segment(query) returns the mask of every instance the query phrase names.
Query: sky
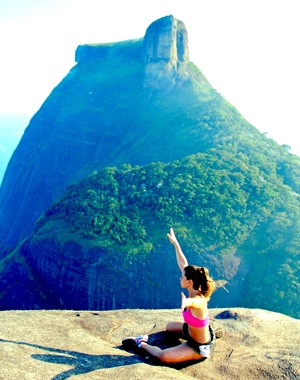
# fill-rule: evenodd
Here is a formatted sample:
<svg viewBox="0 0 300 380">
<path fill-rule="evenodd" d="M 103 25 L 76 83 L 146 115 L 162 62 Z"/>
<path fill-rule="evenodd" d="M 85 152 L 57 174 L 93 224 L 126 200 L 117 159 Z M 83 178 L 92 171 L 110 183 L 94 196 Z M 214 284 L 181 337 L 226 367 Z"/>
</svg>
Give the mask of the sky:
<svg viewBox="0 0 300 380">
<path fill-rule="evenodd" d="M 76 64 L 74 60 L 76 47 L 81 44 L 113 42 L 143 37 L 148 26 L 157 19 L 171 14 L 176 18 L 184 22 L 188 32 L 190 59 L 202 72 L 214 88 L 228 101 L 253 125 L 262 132 L 279 143 L 291 146 L 291 152 L 300 156 L 300 119 L 299 104 L 300 74 L 299 39 L 300 34 L 299 11 L 299 0 L 143 0 L 0 0 L 0 40 L 1 46 L 0 73 L 0 115 L 22 115 L 23 123 L 20 128 L 20 137 L 32 117 L 38 110 L 52 90 L 67 74 L 72 67 Z M 10 124 L 2 123 L 0 129 L 10 128 Z"/>
</svg>

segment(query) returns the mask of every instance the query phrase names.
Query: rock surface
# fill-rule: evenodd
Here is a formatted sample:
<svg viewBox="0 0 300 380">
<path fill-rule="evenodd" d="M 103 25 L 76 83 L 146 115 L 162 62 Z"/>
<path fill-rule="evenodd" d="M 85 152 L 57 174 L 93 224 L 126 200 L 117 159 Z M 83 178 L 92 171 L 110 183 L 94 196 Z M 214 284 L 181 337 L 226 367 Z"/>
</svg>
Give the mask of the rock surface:
<svg viewBox="0 0 300 380">
<path fill-rule="evenodd" d="M 174 64 L 178 62 L 187 62 L 189 58 L 188 40 L 187 31 L 183 22 L 174 18 L 173 16 L 167 16 L 153 22 L 147 29 L 144 39 L 144 61 L 145 63 L 161 61 L 161 60 L 168 61 Z"/>
<path fill-rule="evenodd" d="M 185 74 L 187 64 L 189 60 L 188 35 L 184 23 L 176 19 L 172 16 L 167 16 L 153 22 L 147 29 L 143 42 L 144 50 L 143 55 L 145 67 L 144 87 L 159 88 L 165 87 L 169 92 L 172 88 L 170 85 L 170 79 L 175 84 L 187 78 Z"/>
<path fill-rule="evenodd" d="M 226 332 L 225 337 L 218 339 L 212 358 L 202 362 L 190 364 L 179 369 L 149 363 L 135 354 L 125 351 L 119 346 L 123 337 L 145 333 L 149 334 L 151 339 L 162 339 L 164 327 L 169 320 L 181 320 L 180 312 L 176 310 L 127 310 L 91 312 L 87 311 L 0 311 L 0 379 L 54 379 L 58 380 L 71 378 L 82 379 L 142 379 L 146 378 L 158 380 L 174 379 L 248 379 L 300 379 L 300 321 L 281 314 L 258 309 L 249 309 L 238 308 L 229 310 L 219 309 L 210 309 L 211 322 L 214 327 L 223 326 Z"/>
</svg>

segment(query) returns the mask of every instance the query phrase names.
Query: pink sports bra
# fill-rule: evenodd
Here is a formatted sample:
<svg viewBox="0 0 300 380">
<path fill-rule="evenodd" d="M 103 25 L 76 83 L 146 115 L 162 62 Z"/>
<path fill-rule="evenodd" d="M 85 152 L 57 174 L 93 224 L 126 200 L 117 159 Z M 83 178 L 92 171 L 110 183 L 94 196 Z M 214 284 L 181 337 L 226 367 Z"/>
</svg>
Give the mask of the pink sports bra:
<svg viewBox="0 0 300 380">
<path fill-rule="evenodd" d="M 188 310 L 183 310 L 182 313 L 184 319 L 187 324 L 193 327 L 200 328 L 205 326 L 208 325 L 209 321 L 209 315 L 207 314 L 206 318 L 202 320 L 193 316 L 190 309 L 186 309 Z"/>
</svg>

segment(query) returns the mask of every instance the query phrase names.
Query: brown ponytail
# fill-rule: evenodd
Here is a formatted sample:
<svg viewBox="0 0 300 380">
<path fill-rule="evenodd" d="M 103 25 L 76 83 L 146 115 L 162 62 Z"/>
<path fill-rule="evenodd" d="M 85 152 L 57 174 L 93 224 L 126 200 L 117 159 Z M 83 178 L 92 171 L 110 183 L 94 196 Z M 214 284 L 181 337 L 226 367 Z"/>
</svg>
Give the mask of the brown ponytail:
<svg viewBox="0 0 300 380">
<path fill-rule="evenodd" d="M 196 290 L 200 291 L 203 296 L 209 300 L 211 295 L 214 291 L 216 287 L 214 281 L 209 275 L 209 271 L 207 268 L 203 267 L 192 266 L 188 266 L 186 267 L 185 268 L 185 274 L 187 279 L 193 281 L 193 288 Z"/>
</svg>

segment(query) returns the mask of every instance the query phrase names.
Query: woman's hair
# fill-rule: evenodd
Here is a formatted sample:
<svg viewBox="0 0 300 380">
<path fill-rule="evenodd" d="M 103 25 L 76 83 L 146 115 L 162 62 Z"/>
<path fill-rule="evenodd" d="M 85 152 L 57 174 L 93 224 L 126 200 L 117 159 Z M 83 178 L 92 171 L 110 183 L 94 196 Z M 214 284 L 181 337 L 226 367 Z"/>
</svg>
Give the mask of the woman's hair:
<svg viewBox="0 0 300 380">
<path fill-rule="evenodd" d="M 203 296 L 209 300 L 211 295 L 215 290 L 216 286 L 214 280 L 209 276 L 209 272 L 207 268 L 203 267 L 199 267 L 192 265 L 188 266 L 184 268 L 186 278 L 193 281 L 193 288 L 201 292 Z"/>
</svg>

